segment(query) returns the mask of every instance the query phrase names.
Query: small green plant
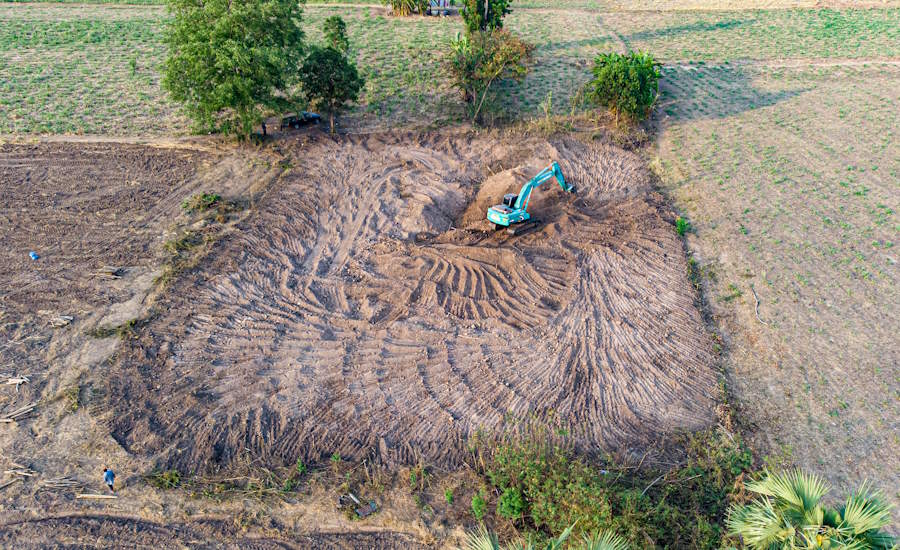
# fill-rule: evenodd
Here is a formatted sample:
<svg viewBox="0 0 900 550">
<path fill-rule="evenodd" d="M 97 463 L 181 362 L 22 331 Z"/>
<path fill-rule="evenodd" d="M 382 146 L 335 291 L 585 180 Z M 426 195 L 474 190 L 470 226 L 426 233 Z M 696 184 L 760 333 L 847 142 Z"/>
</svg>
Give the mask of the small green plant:
<svg viewBox="0 0 900 550">
<path fill-rule="evenodd" d="M 65 388 L 62 392 L 62 396 L 66 403 L 66 409 L 70 412 L 76 412 L 80 409 L 82 404 L 80 396 L 81 390 L 80 386 L 76 384 Z"/>
<path fill-rule="evenodd" d="M 526 507 L 522 492 L 518 488 L 508 487 L 501 495 L 497 507 L 497 512 L 504 517 L 515 520 L 520 519 L 524 514 Z"/>
<path fill-rule="evenodd" d="M 336 465 L 340 463 L 342 459 L 340 453 L 336 452 L 331 455 L 330 460 L 332 464 Z"/>
<path fill-rule="evenodd" d="M 303 463 L 301 459 L 298 458 L 295 469 L 297 475 L 300 476 L 305 475 L 308 469 L 307 466 Z"/>
<path fill-rule="evenodd" d="M 183 201 L 181 205 L 182 209 L 189 213 L 194 212 L 203 212 L 217 205 L 221 200 L 221 196 L 215 193 L 203 192 L 205 193 L 198 193 Z"/>
<path fill-rule="evenodd" d="M 137 328 L 139 321 L 138 319 L 132 319 L 119 325 L 113 326 L 98 326 L 88 332 L 88 335 L 94 338 L 101 339 L 114 336 L 124 339 L 135 335 L 135 329 Z"/>
<path fill-rule="evenodd" d="M 157 470 L 146 476 L 147 481 L 153 486 L 160 489 L 173 489 L 179 487 L 182 482 L 182 477 L 179 471 L 174 469 L 167 470 Z"/>
<path fill-rule="evenodd" d="M 679 216 L 676 219 L 675 227 L 676 225 L 676 231 L 679 236 L 683 236 L 692 229 L 691 224 L 685 219 Z"/>
<path fill-rule="evenodd" d="M 632 52 L 626 55 L 615 53 L 602 54 L 596 58 L 593 70 L 594 78 L 590 84 L 590 97 L 596 103 L 607 107 L 615 114 L 617 126 L 620 114 L 640 121 L 650 115 L 659 95 L 658 81 L 660 77 L 659 66 L 650 55 L 642 52 Z"/>
<path fill-rule="evenodd" d="M 129 61 L 129 64 L 132 76 L 135 76 L 137 72 L 137 58 L 135 57 L 131 57 Z"/>
<path fill-rule="evenodd" d="M 473 495 L 471 503 L 472 512 L 476 520 L 482 520 L 486 514 L 487 504 L 483 489 L 481 489 Z"/>
<path fill-rule="evenodd" d="M 454 500 L 454 493 L 452 488 L 449 488 L 445 489 L 444 494 L 445 501 L 448 505 L 452 505 Z"/>
</svg>

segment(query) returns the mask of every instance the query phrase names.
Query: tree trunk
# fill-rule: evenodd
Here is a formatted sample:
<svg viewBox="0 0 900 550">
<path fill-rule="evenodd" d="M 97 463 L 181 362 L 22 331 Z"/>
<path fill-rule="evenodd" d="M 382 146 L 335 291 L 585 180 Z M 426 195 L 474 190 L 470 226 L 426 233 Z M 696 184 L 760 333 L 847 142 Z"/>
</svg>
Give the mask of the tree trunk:
<svg viewBox="0 0 900 550">
<path fill-rule="evenodd" d="M 329 113 L 330 121 L 330 133 L 333 134 L 335 133 L 334 116 L 334 112 L 333 110 Z"/>
</svg>

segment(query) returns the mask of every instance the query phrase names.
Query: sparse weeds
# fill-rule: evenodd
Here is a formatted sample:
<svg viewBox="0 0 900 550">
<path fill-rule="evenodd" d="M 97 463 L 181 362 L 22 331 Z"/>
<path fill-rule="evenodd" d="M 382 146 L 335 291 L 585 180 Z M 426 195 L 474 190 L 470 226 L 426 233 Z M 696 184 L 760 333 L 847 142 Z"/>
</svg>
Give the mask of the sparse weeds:
<svg viewBox="0 0 900 550">
<path fill-rule="evenodd" d="M 222 199 L 220 195 L 215 193 L 205 192 L 192 195 L 190 198 L 186 199 L 182 202 L 181 207 L 188 213 L 199 212 L 203 212 L 212 208 L 220 203 Z"/>
<path fill-rule="evenodd" d="M 121 339 L 125 339 L 134 336 L 141 323 L 141 319 L 132 319 L 119 325 L 113 326 L 99 326 L 88 331 L 88 335 L 97 339 L 101 339 L 115 336 Z"/>
<path fill-rule="evenodd" d="M 82 406 L 81 395 L 81 389 L 80 385 L 77 384 L 66 387 L 61 391 L 60 396 L 65 402 L 65 410 L 73 413 L 78 411 Z"/>
<path fill-rule="evenodd" d="M 156 470 L 145 476 L 145 479 L 150 485 L 159 489 L 175 489 L 181 486 L 182 480 L 181 473 L 175 469 L 170 469 L 168 470 Z"/>
</svg>

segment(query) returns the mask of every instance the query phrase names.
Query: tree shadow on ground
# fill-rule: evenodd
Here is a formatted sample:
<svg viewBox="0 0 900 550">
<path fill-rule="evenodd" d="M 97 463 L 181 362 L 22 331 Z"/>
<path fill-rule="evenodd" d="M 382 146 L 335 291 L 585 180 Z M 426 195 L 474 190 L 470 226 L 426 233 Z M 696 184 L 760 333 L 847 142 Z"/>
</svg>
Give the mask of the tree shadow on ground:
<svg viewBox="0 0 900 550">
<path fill-rule="evenodd" d="M 739 62 L 735 64 L 707 66 L 703 65 L 691 66 L 673 66 L 665 67 L 660 84 L 661 97 L 658 106 L 658 113 L 667 115 L 670 123 L 694 120 L 725 118 L 745 112 L 774 105 L 810 91 L 811 87 L 781 90 L 768 90 L 755 87 L 754 80 L 759 76 L 766 76 L 764 71 Z"/>
<path fill-rule="evenodd" d="M 732 19 L 713 22 L 701 21 L 669 27 L 642 30 L 622 37 L 622 39 L 631 49 L 631 42 L 637 42 L 665 38 L 671 38 L 678 35 L 687 34 L 698 32 L 705 32 L 726 30 L 730 30 L 757 21 L 754 19 Z"/>
</svg>

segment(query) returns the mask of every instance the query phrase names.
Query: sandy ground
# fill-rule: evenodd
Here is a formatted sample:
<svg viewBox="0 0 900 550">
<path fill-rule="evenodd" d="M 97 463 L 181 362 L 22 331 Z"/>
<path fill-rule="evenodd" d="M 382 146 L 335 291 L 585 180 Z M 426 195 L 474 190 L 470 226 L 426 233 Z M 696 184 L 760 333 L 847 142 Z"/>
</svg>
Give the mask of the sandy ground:
<svg viewBox="0 0 900 550">
<path fill-rule="evenodd" d="M 37 402 L 35 416 L 3 427 L 0 440 L 5 465 L 24 464 L 38 475 L 3 489 L 2 539 L 103 547 L 118 532 L 161 548 L 217 540 L 241 547 L 305 547 L 301 532 L 323 547 L 409 547 L 409 540 L 429 539 L 407 490 L 372 521 L 358 527 L 336 517 L 326 488 L 298 504 L 208 503 L 150 489 L 140 476 L 159 465 L 186 472 L 223 472 L 244 456 L 270 466 L 320 462 L 333 454 L 395 468 L 423 463 L 451 469 L 459 465 L 472 434 L 517 429 L 532 421 L 567 429 L 580 451 L 638 453 L 677 431 L 701 428 L 713 423 L 717 392 L 712 345 L 697 308 L 671 213 L 664 206 L 640 157 L 607 144 L 465 133 L 379 134 L 333 138 L 312 130 L 261 149 L 227 149 L 167 142 L 164 147 L 97 140 L 4 145 L 0 151 L 0 176 L 11 200 L 3 204 L 2 318 L 4 375 L 30 377 L 21 387 L 2 386 L 0 412 Z M 213 191 L 248 204 L 198 265 L 162 290 L 154 281 L 167 257 L 162 244 L 194 221 L 181 212 L 180 201 L 199 191 Z M 552 181 L 534 193 L 530 212 L 544 224 L 524 237 L 494 231 L 482 218 L 485 209 L 555 159 L 579 193 L 566 195 Z M 65 474 L 92 493 L 106 464 L 120 471 L 122 498 L 111 503 L 74 501 L 74 491 L 47 491 L 42 482 Z M 276 528 L 213 532 L 217 529 L 195 519 L 239 516 L 279 517 Z M 141 320 L 127 338 L 88 336 L 91 329 Z M 381 532 L 342 540 L 326 533 L 368 530 Z M 54 329 L 47 323 L 56 315 L 72 315 L 71 324 Z M 118 280 L 99 275 L 102 266 L 124 267 Z"/>
</svg>

